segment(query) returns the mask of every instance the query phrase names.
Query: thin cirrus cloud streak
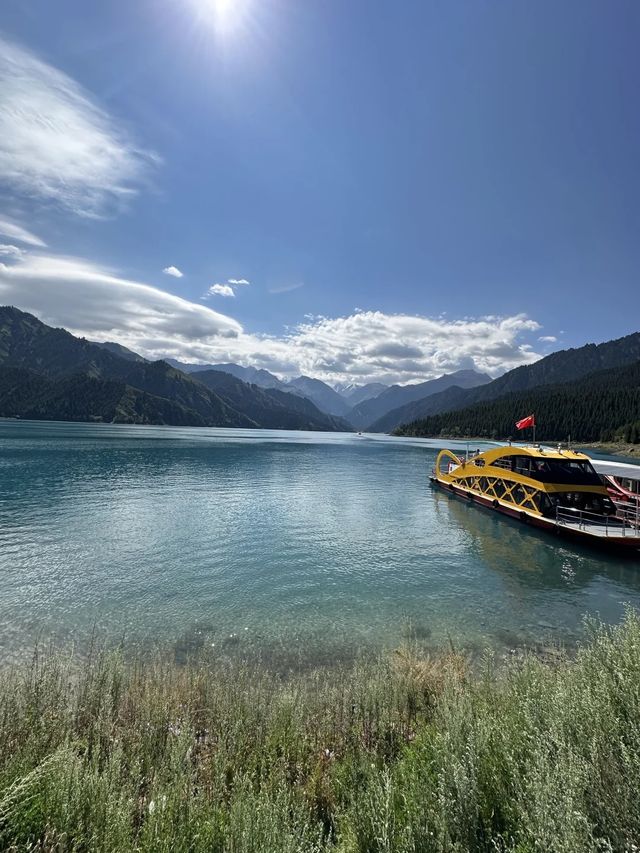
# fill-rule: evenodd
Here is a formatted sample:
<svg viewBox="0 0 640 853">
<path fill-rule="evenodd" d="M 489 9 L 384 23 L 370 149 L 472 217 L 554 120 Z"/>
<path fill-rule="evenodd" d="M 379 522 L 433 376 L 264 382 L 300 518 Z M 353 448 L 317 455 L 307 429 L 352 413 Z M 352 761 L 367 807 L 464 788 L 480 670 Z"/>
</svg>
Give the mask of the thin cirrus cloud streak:
<svg viewBox="0 0 640 853">
<path fill-rule="evenodd" d="M 151 166 L 160 161 L 156 154 L 138 146 L 77 82 L 16 43 L 0 38 L 0 90 L 3 94 L 0 112 L 0 182 L 19 195 L 55 203 L 78 214 L 96 217 L 122 207 L 147 179 Z"/>
<path fill-rule="evenodd" d="M 42 239 L 15 222 L 0 218 L 0 235 L 30 246 L 45 248 L 46 244 Z"/>
<path fill-rule="evenodd" d="M 304 282 L 297 282 L 299 283 L 285 284 L 280 286 L 276 286 L 269 289 L 269 293 L 274 295 L 279 294 L 291 292 L 304 287 Z"/>
</svg>

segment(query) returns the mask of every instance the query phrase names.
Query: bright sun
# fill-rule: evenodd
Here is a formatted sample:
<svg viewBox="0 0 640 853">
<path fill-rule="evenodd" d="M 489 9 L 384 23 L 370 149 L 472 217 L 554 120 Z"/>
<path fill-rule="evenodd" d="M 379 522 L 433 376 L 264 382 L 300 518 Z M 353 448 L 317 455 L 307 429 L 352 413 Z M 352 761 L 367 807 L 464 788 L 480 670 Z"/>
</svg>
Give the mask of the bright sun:
<svg viewBox="0 0 640 853">
<path fill-rule="evenodd" d="M 202 4 L 208 12 L 212 13 L 212 20 L 217 32 L 221 34 L 231 34 L 239 30 L 246 24 L 251 0 L 202 0 Z"/>
</svg>

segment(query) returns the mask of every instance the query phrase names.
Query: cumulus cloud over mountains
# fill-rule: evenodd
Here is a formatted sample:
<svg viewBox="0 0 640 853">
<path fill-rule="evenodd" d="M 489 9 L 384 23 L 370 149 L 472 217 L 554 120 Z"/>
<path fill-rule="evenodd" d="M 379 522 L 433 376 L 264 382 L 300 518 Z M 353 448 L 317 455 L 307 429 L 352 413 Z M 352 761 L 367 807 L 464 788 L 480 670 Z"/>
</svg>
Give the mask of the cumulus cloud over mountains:
<svg viewBox="0 0 640 853">
<path fill-rule="evenodd" d="M 36 252 L 6 251 L 0 264 L 0 302 L 28 310 L 46 322 L 91 338 L 116 340 L 150 358 L 173 357 L 183 360 L 212 362 L 231 361 L 262 367 L 284 375 L 308 374 L 328 381 L 362 383 L 371 381 L 406 382 L 422 380 L 470 366 L 493 375 L 540 357 L 523 338 L 539 329 L 539 324 L 525 315 L 454 320 L 359 310 L 347 317 L 312 317 L 278 337 L 246 333 L 237 321 L 200 303 L 194 303 L 144 283 L 126 279 L 114 271 L 82 259 Z"/>
<path fill-rule="evenodd" d="M 359 310 L 346 317 L 311 317 L 279 336 L 250 334 L 234 318 L 142 282 L 130 280 L 111 269 L 80 258 L 63 256 L 37 248 L 25 249 L 8 244 L 0 244 L 0 304 L 11 304 L 35 314 L 45 322 L 62 327 L 90 338 L 115 340 L 150 358 L 174 357 L 185 361 L 233 362 L 265 368 L 286 376 L 305 374 L 333 382 L 363 383 L 372 381 L 405 382 L 424 380 L 468 366 L 493 375 L 540 358 L 526 339 L 541 328 L 537 322 L 525 316 L 470 318 L 457 320 Z M 210 286 L 207 295 L 232 297 L 241 280 Z"/>
<path fill-rule="evenodd" d="M 295 354 L 305 373 L 325 378 L 330 377 L 352 382 L 389 381 L 405 382 L 430 378 L 465 367 L 472 367 L 494 375 L 518 365 L 531 362 L 540 357 L 522 340 L 522 336 L 539 328 L 537 323 L 523 315 L 477 319 L 449 320 L 372 311 L 361 311 L 342 318 L 314 318 L 299 326 L 283 341 Z"/>
</svg>

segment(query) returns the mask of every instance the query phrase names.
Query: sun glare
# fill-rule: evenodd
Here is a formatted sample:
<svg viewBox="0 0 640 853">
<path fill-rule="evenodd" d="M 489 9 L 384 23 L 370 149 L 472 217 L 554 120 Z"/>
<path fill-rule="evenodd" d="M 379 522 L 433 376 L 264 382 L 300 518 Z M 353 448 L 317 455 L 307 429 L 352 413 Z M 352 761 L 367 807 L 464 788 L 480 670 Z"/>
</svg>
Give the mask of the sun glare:
<svg viewBox="0 0 640 853">
<path fill-rule="evenodd" d="M 252 0 L 201 0 L 201 10 L 211 21 L 217 33 L 221 35 L 231 35 L 241 30 L 246 23 Z"/>
</svg>

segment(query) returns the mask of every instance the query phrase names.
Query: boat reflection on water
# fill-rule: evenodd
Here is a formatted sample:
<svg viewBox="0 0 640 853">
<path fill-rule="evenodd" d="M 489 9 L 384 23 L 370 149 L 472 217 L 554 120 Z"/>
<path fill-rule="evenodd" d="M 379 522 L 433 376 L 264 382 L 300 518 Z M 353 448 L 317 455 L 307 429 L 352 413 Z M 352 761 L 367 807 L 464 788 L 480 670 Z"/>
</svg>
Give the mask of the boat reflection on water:
<svg viewBox="0 0 640 853">
<path fill-rule="evenodd" d="M 553 534 L 523 525 L 518 521 L 496 515 L 480 506 L 464 503 L 457 498 L 441 492 L 434 492 L 433 497 L 437 514 L 444 525 L 454 525 L 457 529 L 456 539 L 466 537 L 466 547 L 509 584 L 513 591 L 523 587 L 543 589 L 573 589 L 590 586 L 597 577 L 604 577 L 636 593 L 640 590 L 640 573 L 637 561 L 598 552 L 577 543 L 569 543 Z"/>
</svg>

